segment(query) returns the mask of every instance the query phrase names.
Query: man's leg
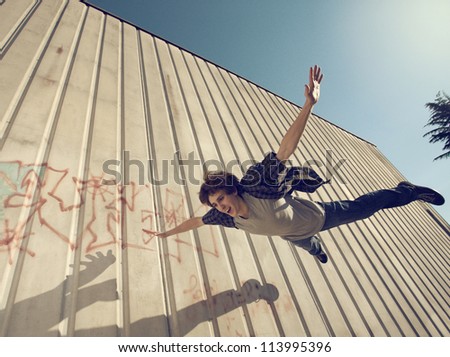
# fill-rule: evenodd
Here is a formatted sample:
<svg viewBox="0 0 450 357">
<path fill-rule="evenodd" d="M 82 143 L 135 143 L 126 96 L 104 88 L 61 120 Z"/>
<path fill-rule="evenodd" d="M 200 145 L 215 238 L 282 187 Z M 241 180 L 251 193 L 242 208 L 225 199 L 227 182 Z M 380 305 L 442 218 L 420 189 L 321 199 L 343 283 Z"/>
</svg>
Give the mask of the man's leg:
<svg viewBox="0 0 450 357">
<path fill-rule="evenodd" d="M 419 199 L 430 203 L 439 205 L 443 204 L 445 200 L 440 194 L 433 190 L 425 187 L 416 186 L 407 182 L 401 182 L 396 188 L 379 190 L 364 195 L 354 200 L 337 201 L 326 203 L 319 203 L 324 207 L 325 213 L 325 222 L 322 231 L 327 230 L 340 225 L 349 223 L 366 218 L 370 217 L 379 210 L 401 206 L 405 205 L 415 200 Z"/>
<path fill-rule="evenodd" d="M 312 255 L 316 257 L 321 263 L 325 264 L 328 260 L 328 258 L 326 254 L 322 249 L 321 243 L 318 237 L 314 236 L 308 238 L 295 241 L 291 241 L 294 245 L 299 247 L 307 251 Z"/>
</svg>

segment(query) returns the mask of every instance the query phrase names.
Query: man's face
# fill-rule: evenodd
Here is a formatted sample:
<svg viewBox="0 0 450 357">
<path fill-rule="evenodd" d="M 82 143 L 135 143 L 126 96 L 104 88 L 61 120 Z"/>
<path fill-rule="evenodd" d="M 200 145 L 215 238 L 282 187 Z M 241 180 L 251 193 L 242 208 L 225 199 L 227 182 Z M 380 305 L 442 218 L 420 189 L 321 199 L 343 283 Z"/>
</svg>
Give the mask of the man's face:
<svg viewBox="0 0 450 357">
<path fill-rule="evenodd" d="M 239 197 L 237 192 L 231 194 L 227 194 L 224 190 L 220 190 L 215 193 L 210 195 L 209 196 L 209 201 L 212 206 L 218 210 L 233 217 L 237 217 L 240 209 L 240 204 Z"/>
</svg>

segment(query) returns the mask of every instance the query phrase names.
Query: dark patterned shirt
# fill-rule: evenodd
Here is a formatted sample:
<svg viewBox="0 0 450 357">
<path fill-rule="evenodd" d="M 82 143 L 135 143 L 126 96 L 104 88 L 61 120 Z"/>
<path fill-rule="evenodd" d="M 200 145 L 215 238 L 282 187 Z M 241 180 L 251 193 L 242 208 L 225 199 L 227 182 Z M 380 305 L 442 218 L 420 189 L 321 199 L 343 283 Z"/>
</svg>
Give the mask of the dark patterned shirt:
<svg viewBox="0 0 450 357">
<path fill-rule="evenodd" d="M 292 167 L 288 168 L 277 158 L 275 153 L 271 152 L 265 156 L 262 161 L 251 166 L 247 171 L 239 183 L 238 190 L 240 194 L 245 192 L 256 198 L 265 199 L 279 199 L 291 194 L 294 191 L 313 192 L 318 188 L 329 181 L 324 181 L 315 171 L 310 168 L 304 167 Z M 221 212 L 215 208 L 212 208 L 202 217 L 203 223 L 211 225 L 221 225 L 227 227 L 235 227 L 234 218 L 227 214 Z"/>
</svg>

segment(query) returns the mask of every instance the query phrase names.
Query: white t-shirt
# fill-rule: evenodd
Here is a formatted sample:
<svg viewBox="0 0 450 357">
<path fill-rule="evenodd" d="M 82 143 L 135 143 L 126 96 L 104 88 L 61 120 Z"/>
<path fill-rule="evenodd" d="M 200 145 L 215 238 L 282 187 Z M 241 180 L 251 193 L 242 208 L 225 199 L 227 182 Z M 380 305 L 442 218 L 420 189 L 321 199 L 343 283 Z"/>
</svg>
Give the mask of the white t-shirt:
<svg viewBox="0 0 450 357">
<path fill-rule="evenodd" d="M 273 199 L 259 199 L 245 193 L 242 196 L 249 207 L 249 216 L 247 219 L 240 217 L 234 217 L 236 227 L 253 234 L 270 235 L 275 235 L 280 236 L 285 239 L 293 241 L 308 238 L 319 232 L 323 226 L 325 219 L 325 214 L 323 208 L 315 202 L 288 195 L 284 198 L 275 200 Z"/>
</svg>

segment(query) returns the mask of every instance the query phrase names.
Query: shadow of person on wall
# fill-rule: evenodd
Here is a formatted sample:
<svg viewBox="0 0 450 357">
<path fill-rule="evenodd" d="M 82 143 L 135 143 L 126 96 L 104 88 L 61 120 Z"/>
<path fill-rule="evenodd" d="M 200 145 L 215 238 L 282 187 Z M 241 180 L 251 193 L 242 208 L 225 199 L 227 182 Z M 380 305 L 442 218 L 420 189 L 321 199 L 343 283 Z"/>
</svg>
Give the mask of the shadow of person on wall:
<svg viewBox="0 0 450 357">
<path fill-rule="evenodd" d="M 72 303 L 76 303 L 78 311 L 98 301 L 113 301 L 117 300 L 117 288 L 115 279 L 111 279 L 88 287 L 83 287 L 99 276 L 110 266 L 115 263 L 116 258 L 110 249 L 105 256 L 102 252 L 98 252 L 94 255 L 90 254 L 85 256 L 86 260 L 80 262 L 80 265 L 85 267 L 79 272 L 77 282 L 74 275 L 67 276 L 66 279 L 53 289 L 38 295 L 15 303 L 7 306 L 4 310 L 0 310 L 0 327 L 1 335 L 12 336 L 58 336 L 59 334 L 55 326 L 68 317 L 68 312 L 71 309 L 65 309 L 61 306 L 71 306 Z M 77 294 L 76 301 L 73 301 L 73 293 L 76 289 Z"/>
<path fill-rule="evenodd" d="M 169 336 L 185 336 L 198 325 L 203 322 L 215 319 L 233 310 L 243 306 L 262 299 L 268 302 L 273 302 L 277 300 L 279 296 L 278 288 L 271 284 L 261 285 L 257 280 L 251 279 L 243 284 L 240 289 L 234 290 L 231 289 L 212 296 L 210 300 L 203 300 L 180 310 L 176 312 L 178 321 L 180 321 L 178 328 L 170 331 Z M 155 336 L 155 327 L 163 323 L 167 324 L 167 316 L 155 316 L 141 319 L 131 324 L 130 332 L 132 336 Z"/>
<path fill-rule="evenodd" d="M 0 327 L 3 336 L 60 336 L 57 325 L 66 319 L 70 319 L 70 307 L 75 303 L 77 312 L 99 301 L 116 301 L 118 297 L 116 280 L 112 279 L 93 285 L 84 287 L 100 275 L 117 260 L 110 249 L 106 255 L 100 251 L 93 255 L 86 255 L 87 260 L 81 261 L 80 265 L 85 267 L 80 271 L 78 277 L 71 275 L 53 289 L 39 295 L 8 305 L 5 310 L 0 310 Z M 233 310 L 262 299 L 270 303 L 276 301 L 279 296 L 278 288 L 271 284 L 261 285 L 257 280 L 251 279 L 243 283 L 239 289 L 232 289 L 224 291 L 212 296 L 209 300 L 202 300 L 177 311 L 175 316 L 162 315 L 143 318 L 130 324 L 128 333 L 132 336 L 185 336 L 202 322 L 211 321 Z M 124 334 L 116 324 L 72 331 L 75 336 L 119 336 Z M 172 323 L 175 319 L 179 322 L 176 326 Z M 76 302 L 74 297 L 76 291 Z"/>
</svg>

